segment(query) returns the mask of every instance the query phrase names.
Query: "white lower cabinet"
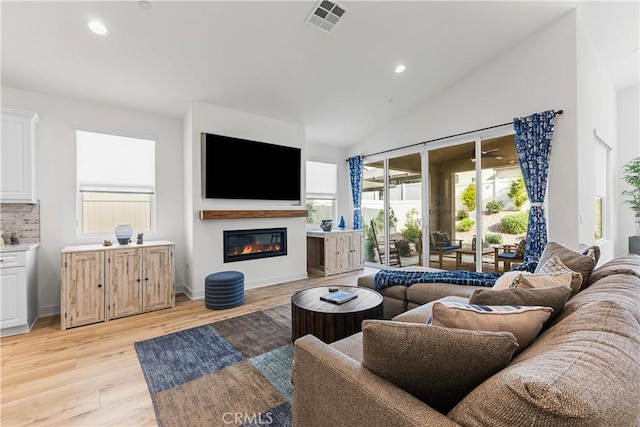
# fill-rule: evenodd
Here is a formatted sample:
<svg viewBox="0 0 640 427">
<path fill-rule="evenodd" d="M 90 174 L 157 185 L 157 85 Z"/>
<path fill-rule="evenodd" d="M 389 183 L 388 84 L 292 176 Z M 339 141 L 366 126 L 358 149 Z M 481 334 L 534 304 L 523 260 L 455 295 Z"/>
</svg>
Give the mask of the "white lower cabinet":
<svg viewBox="0 0 640 427">
<path fill-rule="evenodd" d="M 105 247 L 98 245 L 75 246 L 64 248 L 61 254 L 61 329 L 89 324 L 174 306 L 175 302 L 174 258 L 174 243 L 165 241 L 155 241 L 140 245 L 134 244 Z"/>
<path fill-rule="evenodd" d="M 36 270 L 36 260 L 37 246 L 23 245 L 19 248 L 5 248 L 0 255 L 0 336 L 9 336 L 29 332 L 37 319 L 38 301 Z"/>
</svg>

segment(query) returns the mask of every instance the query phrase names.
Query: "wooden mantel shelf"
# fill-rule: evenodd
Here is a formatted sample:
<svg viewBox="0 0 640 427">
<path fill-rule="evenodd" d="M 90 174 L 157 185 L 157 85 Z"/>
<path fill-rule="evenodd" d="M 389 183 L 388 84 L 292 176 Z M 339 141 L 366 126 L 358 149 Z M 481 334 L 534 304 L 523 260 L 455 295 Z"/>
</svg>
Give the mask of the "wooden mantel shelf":
<svg viewBox="0 0 640 427">
<path fill-rule="evenodd" d="M 257 218 L 284 218 L 307 217 L 307 209 L 297 209 L 293 210 L 200 210 L 200 219 L 234 219 Z"/>
</svg>

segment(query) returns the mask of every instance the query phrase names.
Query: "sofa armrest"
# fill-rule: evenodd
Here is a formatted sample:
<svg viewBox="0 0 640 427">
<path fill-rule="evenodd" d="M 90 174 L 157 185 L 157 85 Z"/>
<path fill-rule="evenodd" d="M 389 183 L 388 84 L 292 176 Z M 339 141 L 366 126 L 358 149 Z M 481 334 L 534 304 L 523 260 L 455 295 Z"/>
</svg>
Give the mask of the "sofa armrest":
<svg viewBox="0 0 640 427">
<path fill-rule="evenodd" d="M 293 381 L 294 388 L 293 401 L 293 425 L 309 427 L 320 426 L 347 426 L 351 427 L 381 425 L 392 427 L 413 426 L 460 426 L 458 424 L 414 397 L 365 368 L 361 364 L 321 341 L 312 335 L 307 335 L 296 340 L 294 346 Z"/>
</svg>

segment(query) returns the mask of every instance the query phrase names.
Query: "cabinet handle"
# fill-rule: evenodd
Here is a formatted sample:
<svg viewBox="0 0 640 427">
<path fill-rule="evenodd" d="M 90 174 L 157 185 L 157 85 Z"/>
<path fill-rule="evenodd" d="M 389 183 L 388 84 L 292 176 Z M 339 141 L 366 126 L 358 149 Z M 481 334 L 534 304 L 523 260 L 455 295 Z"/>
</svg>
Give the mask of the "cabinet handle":
<svg viewBox="0 0 640 427">
<path fill-rule="evenodd" d="M 98 288 L 101 288 L 102 286 L 102 284 L 98 284 Z"/>
<path fill-rule="evenodd" d="M 138 282 L 140 282 L 142 280 L 138 278 L 137 281 Z"/>
<path fill-rule="evenodd" d="M 146 278 L 145 277 L 145 281 L 148 281 L 150 279 Z"/>
</svg>

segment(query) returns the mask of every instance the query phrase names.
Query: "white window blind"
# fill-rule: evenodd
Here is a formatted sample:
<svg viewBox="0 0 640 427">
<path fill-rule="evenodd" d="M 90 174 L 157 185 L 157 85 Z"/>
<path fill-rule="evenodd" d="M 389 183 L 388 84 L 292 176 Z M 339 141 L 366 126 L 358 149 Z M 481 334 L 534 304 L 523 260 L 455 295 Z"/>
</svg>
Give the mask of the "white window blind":
<svg viewBox="0 0 640 427">
<path fill-rule="evenodd" d="M 307 198 L 314 199 L 335 199 L 337 192 L 337 165 L 333 164 L 309 161 L 306 161 L 306 190 Z"/>
<path fill-rule="evenodd" d="M 155 189 L 155 141 L 82 131 L 76 131 L 76 160 L 78 187 L 80 192 L 108 192 L 153 194 Z"/>
</svg>

